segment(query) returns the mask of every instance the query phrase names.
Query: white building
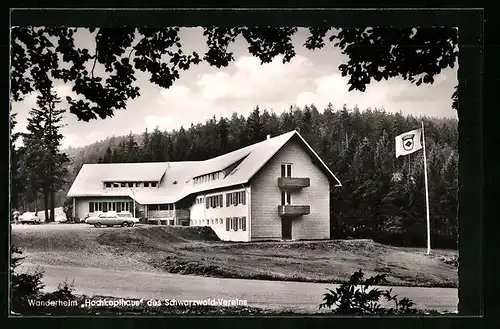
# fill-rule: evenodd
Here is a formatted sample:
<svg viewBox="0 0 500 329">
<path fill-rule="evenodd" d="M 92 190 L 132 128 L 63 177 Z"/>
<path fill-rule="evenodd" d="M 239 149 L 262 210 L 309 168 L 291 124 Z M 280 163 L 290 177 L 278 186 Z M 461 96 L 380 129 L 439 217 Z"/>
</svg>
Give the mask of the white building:
<svg viewBox="0 0 500 329">
<path fill-rule="evenodd" d="M 330 188 L 341 186 L 340 182 L 297 131 L 293 131 L 205 161 L 137 163 L 84 164 L 68 193 L 74 203 L 73 217 L 83 218 L 97 211 L 132 211 L 135 199 L 137 215 L 169 225 L 210 226 L 222 240 L 241 241 L 293 239 L 325 239 L 330 237 Z"/>
</svg>

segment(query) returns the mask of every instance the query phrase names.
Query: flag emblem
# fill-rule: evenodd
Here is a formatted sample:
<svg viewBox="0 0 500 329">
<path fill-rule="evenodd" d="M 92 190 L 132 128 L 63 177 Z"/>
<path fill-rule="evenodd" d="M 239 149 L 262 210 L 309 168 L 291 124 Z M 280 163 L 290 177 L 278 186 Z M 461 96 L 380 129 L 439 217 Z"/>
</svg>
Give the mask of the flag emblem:
<svg viewBox="0 0 500 329">
<path fill-rule="evenodd" d="M 395 137 L 395 142 L 396 156 L 397 158 L 402 155 L 407 155 L 422 149 L 422 144 L 421 139 L 422 133 L 422 129 L 416 129 L 399 135 Z"/>
<path fill-rule="evenodd" d="M 404 150 L 407 151 L 411 151 L 413 148 L 414 144 L 413 140 L 415 135 L 414 134 L 410 134 L 402 137 L 402 141 Z"/>
</svg>

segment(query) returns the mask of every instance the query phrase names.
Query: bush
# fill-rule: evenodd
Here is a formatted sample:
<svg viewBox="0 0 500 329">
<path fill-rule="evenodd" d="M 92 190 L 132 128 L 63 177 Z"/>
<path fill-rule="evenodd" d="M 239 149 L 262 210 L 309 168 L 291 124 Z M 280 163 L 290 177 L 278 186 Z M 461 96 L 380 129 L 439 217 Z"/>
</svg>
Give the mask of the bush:
<svg viewBox="0 0 500 329">
<path fill-rule="evenodd" d="M 414 314 L 418 313 L 412 300 L 408 298 L 397 299 L 397 295 L 392 295 L 392 290 L 382 290 L 372 287 L 386 282 L 385 275 L 378 275 L 364 280 L 364 273 L 360 270 L 352 275 L 347 283 L 343 283 L 335 291 L 328 289 L 328 293 L 324 294 L 323 302 L 319 306 L 320 309 L 325 308 L 333 308 L 334 314 L 351 315 L 387 315 Z M 383 297 L 389 302 L 394 302 L 394 308 L 384 308 L 378 301 Z"/>
<path fill-rule="evenodd" d="M 70 284 L 66 282 L 59 284 L 58 288 L 59 289 L 54 292 L 43 295 L 41 299 L 44 300 L 48 300 L 69 301 L 76 300 L 77 296 L 72 293 L 75 291 L 74 285 L 74 281 Z"/>
<path fill-rule="evenodd" d="M 22 251 L 12 245 L 11 250 L 11 264 L 10 268 L 11 282 L 11 312 L 19 313 L 29 307 L 29 300 L 35 300 L 41 297 L 42 293 L 41 292 L 45 285 L 42 283 L 43 271 L 37 270 L 33 273 L 16 273 L 16 269 L 25 257 L 20 257 Z"/>
</svg>

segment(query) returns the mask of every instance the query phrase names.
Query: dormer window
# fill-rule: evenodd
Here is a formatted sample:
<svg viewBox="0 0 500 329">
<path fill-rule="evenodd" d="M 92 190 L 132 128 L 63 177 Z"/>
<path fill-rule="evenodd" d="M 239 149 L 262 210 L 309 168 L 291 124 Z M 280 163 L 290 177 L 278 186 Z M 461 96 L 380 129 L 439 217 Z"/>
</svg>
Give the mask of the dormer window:
<svg viewBox="0 0 500 329">
<path fill-rule="evenodd" d="M 108 182 L 105 183 L 105 188 L 111 188 L 112 187 L 112 183 Z"/>
<path fill-rule="evenodd" d="M 124 182 L 122 182 L 121 185 L 121 187 L 125 187 L 128 185 Z"/>
<path fill-rule="evenodd" d="M 113 187 L 116 188 L 120 187 L 120 184 L 118 183 L 113 183 Z"/>
<path fill-rule="evenodd" d="M 148 182 L 144 182 L 144 187 L 149 187 L 150 185 L 150 183 Z"/>
<path fill-rule="evenodd" d="M 157 187 L 157 182 L 152 182 L 150 183 L 151 187 Z"/>
</svg>

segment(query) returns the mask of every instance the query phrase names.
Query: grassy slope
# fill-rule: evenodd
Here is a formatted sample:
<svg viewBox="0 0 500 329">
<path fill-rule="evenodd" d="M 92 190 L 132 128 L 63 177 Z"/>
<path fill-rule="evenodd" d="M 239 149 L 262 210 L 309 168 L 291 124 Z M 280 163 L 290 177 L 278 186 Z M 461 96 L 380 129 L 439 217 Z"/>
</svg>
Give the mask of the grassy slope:
<svg viewBox="0 0 500 329">
<path fill-rule="evenodd" d="M 390 285 L 457 287 L 458 277 L 456 268 L 439 260 L 440 255 L 450 256 L 457 255 L 456 251 L 434 251 L 434 255 L 430 257 L 426 256 L 423 249 L 392 247 L 376 243 L 370 240 L 342 240 L 307 242 L 291 242 L 221 243 L 210 228 L 156 227 L 113 228 L 99 229 L 78 225 L 72 225 L 75 229 L 67 230 L 43 225 L 36 228 L 24 229 L 13 229 L 12 242 L 26 252 L 28 256 L 27 262 L 44 264 L 131 270 L 167 271 L 172 273 L 205 275 L 209 276 L 320 282 L 340 282 L 346 280 L 356 269 L 362 269 L 368 275 L 386 273 Z"/>
</svg>

